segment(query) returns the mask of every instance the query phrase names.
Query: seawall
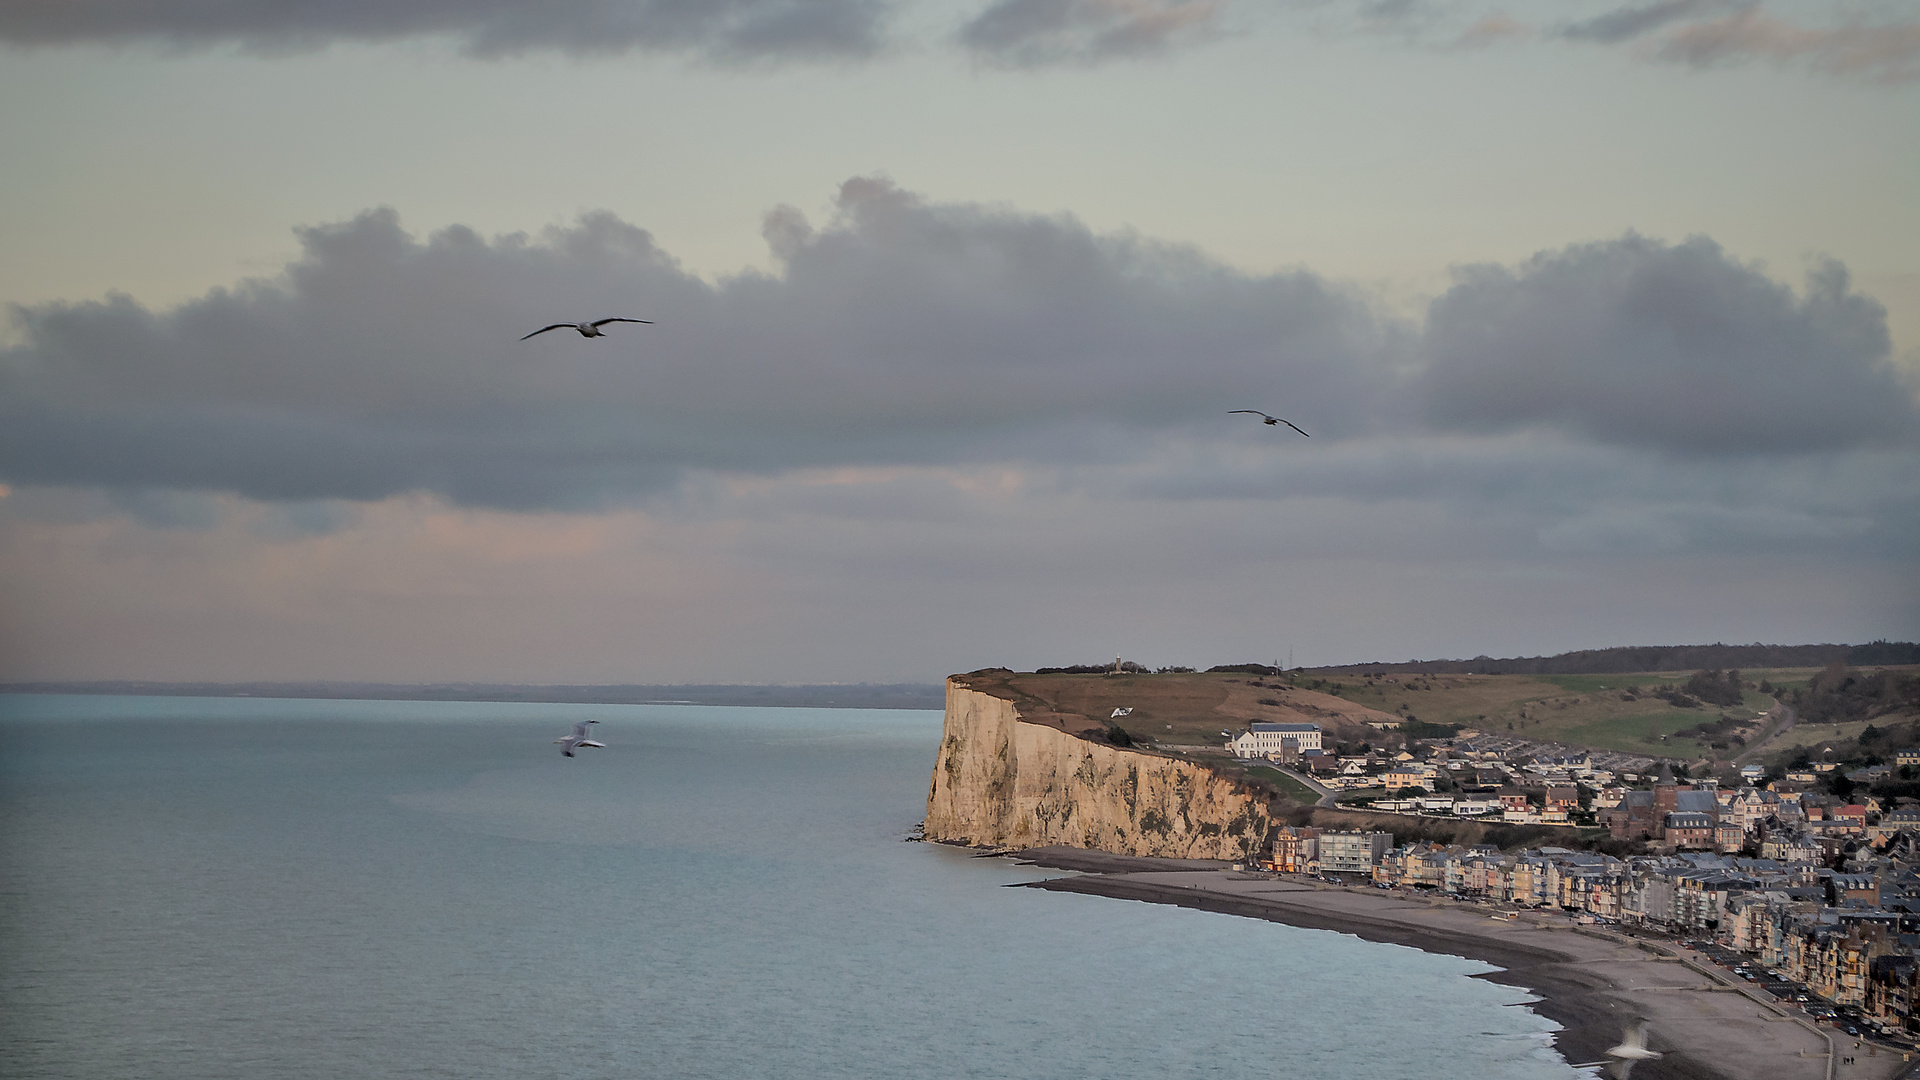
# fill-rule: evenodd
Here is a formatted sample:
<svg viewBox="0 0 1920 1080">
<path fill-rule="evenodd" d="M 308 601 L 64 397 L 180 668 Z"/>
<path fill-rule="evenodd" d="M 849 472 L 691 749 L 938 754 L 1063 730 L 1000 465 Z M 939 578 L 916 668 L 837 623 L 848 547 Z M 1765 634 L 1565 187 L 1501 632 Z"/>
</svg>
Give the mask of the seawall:
<svg viewBox="0 0 1920 1080">
<path fill-rule="evenodd" d="M 1024 848 L 1059 845 L 1137 856 L 1237 860 L 1260 849 L 1274 825 L 1263 803 L 1236 789 L 1232 782 L 1192 763 L 1094 742 L 1052 727 L 1023 722 L 1014 703 L 947 681 L 943 739 L 933 771 L 925 829 L 926 839 L 989 847 Z"/>
</svg>

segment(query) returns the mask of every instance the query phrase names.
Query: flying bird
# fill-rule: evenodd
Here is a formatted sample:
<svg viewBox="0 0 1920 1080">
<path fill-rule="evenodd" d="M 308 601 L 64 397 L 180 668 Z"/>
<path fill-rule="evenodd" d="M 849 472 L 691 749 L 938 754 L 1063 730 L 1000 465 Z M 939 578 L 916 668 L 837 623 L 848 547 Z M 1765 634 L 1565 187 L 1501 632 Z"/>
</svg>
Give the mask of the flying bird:
<svg viewBox="0 0 1920 1080">
<path fill-rule="evenodd" d="M 1626 1080 L 1634 1062 L 1644 1060 L 1661 1058 L 1661 1054 L 1646 1048 L 1648 1023 L 1644 1018 L 1635 1020 L 1627 1029 L 1620 1045 L 1610 1048 L 1606 1052 L 1612 1060 L 1609 1070 L 1617 1080 Z"/>
<path fill-rule="evenodd" d="M 1265 424 L 1272 425 L 1284 424 L 1304 436 L 1309 436 L 1306 432 L 1287 420 L 1266 414 L 1257 410 L 1241 409 L 1243 410 L 1233 410 L 1228 414 L 1249 414 L 1261 416 Z"/>
<path fill-rule="evenodd" d="M 1664 1055 L 1646 1048 L 1648 1021 L 1641 1017 L 1627 1027 L 1621 1043 L 1605 1051 L 1608 1056 L 1606 1061 L 1581 1064 L 1573 1067 L 1580 1068 L 1604 1066 L 1613 1080 L 1627 1080 L 1635 1062 L 1659 1058 Z"/>
<path fill-rule="evenodd" d="M 586 747 L 604 748 L 606 744 L 588 739 L 588 725 L 600 723 L 596 719 L 574 723 L 571 735 L 555 740 L 555 743 L 563 746 L 563 756 L 574 757 L 575 748 Z"/>
<path fill-rule="evenodd" d="M 647 320 L 619 317 L 613 317 L 590 322 L 570 323 L 566 322 L 549 325 L 533 332 L 519 340 L 524 340 L 552 330 L 570 328 L 575 330 L 583 337 L 590 338 L 607 336 L 600 328 L 606 324 L 618 322 L 652 324 L 652 320 Z"/>
</svg>

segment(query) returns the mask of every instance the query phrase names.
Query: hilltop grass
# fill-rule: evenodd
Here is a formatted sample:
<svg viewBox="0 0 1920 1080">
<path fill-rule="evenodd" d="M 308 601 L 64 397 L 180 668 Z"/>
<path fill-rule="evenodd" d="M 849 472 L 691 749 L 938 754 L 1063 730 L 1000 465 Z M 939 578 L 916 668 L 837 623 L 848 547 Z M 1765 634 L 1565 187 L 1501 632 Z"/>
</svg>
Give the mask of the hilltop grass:
<svg viewBox="0 0 1920 1080">
<path fill-rule="evenodd" d="M 1756 683 L 1765 681 L 1780 689 L 1806 689 L 1821 669 L 1816 668 L 1770 669 L 1742 670 L 1743 677 Z"/>
<path fill-rule="evenodd" d="M 1299 676 L 1298 684 L 1401 715 L 1412 715 L 1426 722 L 1454 724 L 1491 734 L 1512 735 L 1543 742 L 1558 742 L 1655 757 L 1688 758 L 1735 755 L 1744 751 L 1738 746 L 1720 752 L 1696 741 L 1670 738 L 1653 742 L 1645 741 L 1650 729 L 1658 738 L 1727 716 L 1748 719 L 1773 706 L 1773 699 L 1750 689 L 1739 707 L 1678 708 L 1645 692 L 1652 687 L 1683 685 L 1692 672 L 1650 672 L 1585 675 L 1394 675 L 1374 680 Z M 1805 679 L 1812 671 L 1742 672 L 1746 678 Z M 1642 695 L 1629 701 L 1621 696 L 1628 687 L 1640 688 Z"/>
<path fill-rule="evenodd" d="M 1279 677 L 1262 678 L 1238 673 L 1165 673 L 1109 675 L 1058 673 L 1041 674 L 986 671 L 965 677 L 976 688 L 1008 698 L 1029 715 L 1055 711 L 1123 727 L 1134 740 L 1186 747 L 1223 747 L 1223 732 L 1239 732 L 1251 719 L 1294 721 L 1301 716 L 1280 707 L 1281 699 L 1290 697 L 1287 682 Z M 1335 739 L 1389 739 L 1363 727 L 1356 718 L 1343 719 L 1324 709 L 1308 715 Z M 1305 703 L 1348 709 L 1355 717 L 1373 715 L 1347 706 L 1316 699 Z M 1114 708 L 1131 709 L 1129 716 L 1111 717 Z"/>
<path fill-rule="evenodd" d="M 1651 757 L 1728 759 L 1771 754 L 1785 746 L 1857 739 L 1865 724 L 1799 726 L 1780 736 L 1771 726 L 1748 735 L 1748 743 L 1717 751 L 1693 740 L 1673 739 L 1673 733 L 1728 717 L 1750 720 L 1776 703 L 1768 696 L 1748 689 L 1740 706 L 1680 708 L 1648 692 L 1661 686 L 1681 687 L 1693 672 L 1654 672 L 1548 676 L 1392 673 L 1370 678 L 1354 674 L 1303 671 L 1263 677 L 1224 673 L 1174 673 L 1112 676 L 983 672 L 979 683 L 1015 700 L 1023 710 L 1057 710 L 1123 726 L 1134 739 L 1197 749 L 1180 751 L 1195 756 L 1221 744 L 1221 731 L 1240 731 L 1248 720 L 1279 717 L 1281 710 L 1266 707 L 1288 697 L 1280 688 L 1316 691 L 1382 713 L 1543 742 L 1558 742 Z M 1332 740 L 1394 745 L 1398 736 L 1368 732 L 1319 711 L 1306 716 L 1323 724 Z M 1743 669 L 1742 678 L 1788 689 L 1805 685 L 1818 669 Z M 1134 709 L 1131 717 L 1107 720 L 1114 706 Z M 1648 731 L 1668 739 L 1646 742 Z"/>
<path fill-rule="evenodd" d="M 1818 760 L 1820 748 L 1851 742 L 1857 742 L 1868 726 L 1884 729 L 1901 720 L 1896 717 L 1883 717 L 1876 720 L 1851 722 L 1838 725 L 1826 724 L 1800 723 L 1785 733 L 1780 749 L 1785 749 L 1797 744 L 1803 744 L 1811 748 L 1813 757 Z"/>
<path fill-rule="evenodd" d="M 1310 788 L 1284 773 L 1266 766 L 1255 766 L 1247 770 L 1249 775 L 1272 788 L 1282 796 L 1295 803 L 1312 804 L 1317 802 L 1321 796 Z"/>
<path fill-rule="evenodd" d="M 1609 690 L 1617 691 L 1633 685 L 1643 687 L 1667 682 L 1684 681 L 1669 674 L 1655 673 L 1575 675 L 1546 675 L 1537 677 L 1539 681 L 1549 683 L 1565 691 L 1577 694 L 1592 694 Z"/>
<path fill-rule="evenodd" d="M 1711 755 L 1715 752 L 1709 747 L 1691 740 L 1667 737 L 1649 743 L 1647 736 L 1651 733 L 1664 737 L 1695 726 L 1703 720 L 1701 711 L 1669 708 L 1659 712 L 1639 714 L 1625 714 L 1567 728 L 1557 737 L 1561 740 L 1585 746 L 1653 757 L 1684 758 L 1688 759 Z"/>
</svg>

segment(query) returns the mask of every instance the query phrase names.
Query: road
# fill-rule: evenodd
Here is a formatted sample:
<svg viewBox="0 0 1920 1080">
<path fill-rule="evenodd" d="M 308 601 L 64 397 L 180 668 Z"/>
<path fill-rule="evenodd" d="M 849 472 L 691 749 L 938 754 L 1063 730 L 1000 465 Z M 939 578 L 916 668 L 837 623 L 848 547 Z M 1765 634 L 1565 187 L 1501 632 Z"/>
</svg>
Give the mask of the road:
<svg viewBox="0 0 1920 1080">
<path fill-rule="evenodd" d="M 1328 788 L 1309 776 L 1292 769 L 1277 765 L 1270 765 L 1275 769 L 1301 783 L 1322 796 L 1315 805 L 1333 807 L 1340 792 L 1335 789 Z"/>
<path fill-rule="evenodd" d="M 1753 744 L 1733 759 L 1733 764 L 1737 766 L 1746 762 L 1748 758 L 1767 750 L 1779 739 L 1791 730 L 1797 722 L 1797 716 L 1794 710 L 1783 703 L 1778 703 L 1770 712 L 1775 718 L 1774 728 L 1770 734 Z"/>
</svg>

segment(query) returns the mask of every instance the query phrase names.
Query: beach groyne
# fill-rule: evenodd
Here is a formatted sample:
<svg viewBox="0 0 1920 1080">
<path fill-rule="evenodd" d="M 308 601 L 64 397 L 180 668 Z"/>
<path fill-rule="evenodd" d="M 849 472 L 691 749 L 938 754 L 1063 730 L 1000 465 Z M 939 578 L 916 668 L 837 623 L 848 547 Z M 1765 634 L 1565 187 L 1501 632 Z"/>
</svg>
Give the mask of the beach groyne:
<svg viewBox="0 0 1920 1080">
<path fill-rule="evenodd" d="M 948 681 L 943 739 L 933 771 L 924 832 L 926 839 L 995 848 L 1025 848 L 1058 845 L 1136 856 L 1237 861 L 1262 848 L 1275 825 L 1264 804 L 1229 780 L 1193 763 L 1097 742 L 1055 727 L 1023 721 L 1016 703 Z"/>
</svg>

